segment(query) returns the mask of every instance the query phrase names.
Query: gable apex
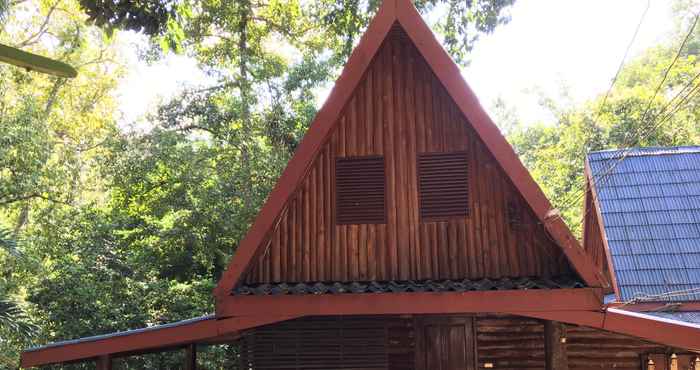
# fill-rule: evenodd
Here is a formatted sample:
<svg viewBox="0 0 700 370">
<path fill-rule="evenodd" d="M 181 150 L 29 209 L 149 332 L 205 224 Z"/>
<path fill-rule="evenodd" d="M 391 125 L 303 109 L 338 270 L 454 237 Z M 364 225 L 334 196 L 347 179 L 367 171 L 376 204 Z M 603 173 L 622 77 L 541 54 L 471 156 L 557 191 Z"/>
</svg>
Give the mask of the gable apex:
<svg viewBox="0 0 700 370">
<path fill-rule="evenodd" d="M 591 264 L 583 250 L 561 219 L 553 210 L 549 202 L 520 161 L 511 147 L 480 105 L 475 95 L 463 79 L 457 66 L 441 46 L 409 0 L 390 0 L 383 3 L 350 58 L 326 101 L 311 124 L 295 153 L 235 254 L 215 291 L 216 298 L 223 299 L 237 283 L 263 248 L 263 242 L 275 224 L 285 205 L 301 182 L 332 130 L 345 107 L 383 43 L 389 36 L 393 26 L 399 24 L 407 36 L 408 41 L 413 44 L 454 103 L 459 111 L 471 125 L 474 131 L 520 194 L 541 224 L 561 248 L 570 264 L 589 287 L 601 287 L 601 273 Z"/>
</svg>

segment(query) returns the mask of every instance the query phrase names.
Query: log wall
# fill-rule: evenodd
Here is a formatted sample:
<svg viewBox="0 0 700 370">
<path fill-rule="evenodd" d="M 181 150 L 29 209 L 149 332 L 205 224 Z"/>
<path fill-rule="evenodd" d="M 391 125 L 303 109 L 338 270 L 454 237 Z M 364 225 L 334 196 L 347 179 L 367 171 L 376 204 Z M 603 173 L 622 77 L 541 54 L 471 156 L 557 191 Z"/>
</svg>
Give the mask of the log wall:
<svg viewBox="0 0 700 370">
<path fill-rule="evenodd" d="M 267 326 L 247 332 L 240 341 L 242 367 L 254 370 L 273 369 L 299 369 L 440 370 L 500 369 L 505 370 L 551 370 L 547 366 L 547 355 L 544 321 L 522 317 L 497 315 L 477 315 L 473 316 L 427 316 L 405 317 L 391 316 L 369 317 L 342 317 L 304 318 Z M 603 369 L 645 370 L 648 359 L 653 359 L 657 370 L 670 370 L 671 353 L 677 353 L 678 370 L 688 370 L 697 356 L 627 336 L 574 325 L 563 325 L 560 332 L 561 348 L 566 359 L 554 363 L 565 364 L 572 370 Z"/>
<path fill-rule="evenodd" d="M 417 50 L 400 29 L 395 29 L 381 47 L 305 177 L 287 204 L 265 243 L 264 250 L 244 279 L 248 283 L 338 281 L 406 280 L 548 276 L 571 273 L 570 267 L 561 253 L 475 132 Z M 337 225 L 335 218 L 334 176 L 336 159 L 354 156 L 383 156 L 386 169 L 386 224 Z M 468 155 L 469 215 L 430 222 L 420 219 L 416 157 L 421 153 L 466 151 Z"/>
</svg>

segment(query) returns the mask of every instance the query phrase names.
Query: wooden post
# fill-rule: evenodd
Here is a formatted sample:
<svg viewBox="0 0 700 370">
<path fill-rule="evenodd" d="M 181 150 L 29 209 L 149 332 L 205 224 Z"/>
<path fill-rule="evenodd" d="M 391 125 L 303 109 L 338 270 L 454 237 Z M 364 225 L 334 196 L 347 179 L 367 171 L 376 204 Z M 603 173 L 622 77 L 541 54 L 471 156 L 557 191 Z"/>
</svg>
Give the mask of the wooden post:
<svg viewBox="0 0 700 370">
<path fill-rule="evenodd" d="M 197 368 L 197 363 L 196 356 L 197 352 L 196 345 L 195 343 L 191 343 L 186 347 L 185 351 L 185 362 L 183 368 L 186 370 L 196 370 Z"/>
<path fill-rule="evenodd" d="M 700 357 L 696 357 L 694 360 L 693 365 L 693 370 L 700 370 Z"/>
<path fill-rule="evenodd" d="M 678 358 L 676 354 L 674 352 L 670 357 L 670 370 L 679 370 L 678 362 Z"/>
<path fill-rule="evenodd" d="M 544 327 L 545 331 L 545 342 L 546 364 L 546 370 L 568 370 L 568 360 L 566 348 L 566 329 L 563 323 L 551 321 L 545 321 Z"/>
<path fill-rule="evenodd" d="M 112 363 L 111 359 L 109 355 L 103 355 L 99 357 L 98 357 L 96 361 L 96 366 L 97 370 L 111 370 L 112 368 Z"/>
<path fill-rule="evenodd" d="M 646 365 L 646 370 L 655 370 L 655 364 L 651 358 L 649 358 Z"/>
</svg>

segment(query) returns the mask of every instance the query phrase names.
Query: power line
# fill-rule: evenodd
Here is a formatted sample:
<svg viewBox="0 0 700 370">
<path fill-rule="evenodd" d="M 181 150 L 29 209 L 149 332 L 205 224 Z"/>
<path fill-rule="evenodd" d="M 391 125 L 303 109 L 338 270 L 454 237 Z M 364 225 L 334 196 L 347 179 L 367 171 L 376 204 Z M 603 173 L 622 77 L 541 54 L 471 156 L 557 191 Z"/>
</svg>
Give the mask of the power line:
<svg viewBox="0 0 700 370">
<path fill-rule="evenodd" d="M 615 74 L 601 102 L 598 107 L 597 113 L 594 119 L 594 123 L 599 119 L 616 82 L 624 66 L 625 62 L 632 47 L 637 37 L 643 23 L 650 8 L 651 0 L 647 0 L 647 4 L 644 10 L 641 15 L 634 32 L 632 37 L 627 45 L 623 56 L 619 64 Z M 570 202 L 566 201 L 564 202 L 568 204 Z"/>
<path fill-rule="evenodd" d="M 652 105 L 654 100 L 663 86 L 671 70 L 676 63 L 695 28 L 700 17 L 700 12 L 696 15 L 693 23 L 676 53 L 671 64 L 666 68 L 662 79 L 655 89 L 654 93 L 648 102 L 644 112 L 641 117 L 642 129 L 644 129 L 643 123 Z M 593 175 L 593 186 L 605 180 L 620 163 L 628 156 L 631 151 L 632 147 L 645 138 L 639 137 L 640 133 L 645 133 L 638 128 L 634 134 L 636 139 L 633 143 L 628 144 L 626 148 L 620 152 L 620 156 L 617 159 L 613 158 L 615 161 L 601 176 L 600 172 Z M 567 201 L 564 203 L 564 207 L 567 208 L 580 201 L 586 192 L 583 186 L 573 202 Z M 655 125 L 655 121 L 659 116 L 658 114 L 649 126 Z M 689 84 L 681 90 L 682 93 Z M 654 131 L 649 130 L 647 135 Z M 697 77 L 690 81 L 691 84 Z M 629 137 L 629 131 L 625 138 Z"/>
<path fill-rule="evenodd" d="M 610 94 L 615 84 L 624 65 L 630 50 L 637 36 L 650 7 L 651 0 L 648 0 L 646 7 L 640 18 L 640 19 L 636 27 L 632 38 L 628 44 L 625 51 L 623 57 L 620 62 L 616 72 L 608 89 L 600 105 L 599 106 L 598 113 L 594 121 L 596 121 L 602 113 L 602 109 L 605 105 Z"/>
<path fill-rule="evenodd" d="M 663 114 L 665 114 L 665 116 L 653 126 L 648 128 L 649 129 L 642 133 L 645 134 L 639 140 L 644 140 L 652 133 L 675 115 L 682 108 L 684 108 L 686 102 L 687 102 L 699 95 L 700 95 L 700 83 L 698 83 L 683 96 L 673 107 L 667 114 L 665 109 L 671 105 L 667 104 L 661 112 L 655 116 L 655 120 Z M 681 91 L 674 96 L 671 101 L 675 100 L 679 96 L 689 87 L 693 84 L 691 83 L 700 76 L 700 71 L 689 83 L 685 85 Z M 581 218 L 579 225 L 583 224 L 587 215 L 592 211 L 592 209 L 588 209 Z M 614 167 L 614 165 L 605 173 L 609 176 Z M 617 165 L 626 158 L 621 158 L 615 165 Z M 600 183 L 605 178 L 601 178 L 598 182 Z"/>
</svg>

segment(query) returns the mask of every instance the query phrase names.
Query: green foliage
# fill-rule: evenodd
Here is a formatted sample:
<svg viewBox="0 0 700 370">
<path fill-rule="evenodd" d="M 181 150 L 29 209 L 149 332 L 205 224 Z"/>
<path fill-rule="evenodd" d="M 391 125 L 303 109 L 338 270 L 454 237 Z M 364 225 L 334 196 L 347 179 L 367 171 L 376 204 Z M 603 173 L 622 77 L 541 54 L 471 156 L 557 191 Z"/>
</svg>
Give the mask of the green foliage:
<svg viewBox="0 0 700 370">
<path fill-rule="evenodd" d="M 315 114 L 317 91 L 328 87 L 377 8 L 379 1 L 219 0 L 140 2 L 69 0 L 33 0 L 19 3 L 7 14 L 3 29 L 23 29 L 19 34 L 0 34 L 0 42 L 21 46 L 79 67 L 78 78 L 68 81 L 0 65 L 0 222 L 12 227 L 0 229 L 0 243 L 21 251 L 21 256 L 0 252 L 0 296 L 17 304 L 5 306 L 14 323 L 40 323 L 35 342 L 41 343 L 155 325 L 212 313 L 211 290 Z M 518 119 L 502 101 L 496 103 L 503 116 L 498 118 L 526 165 L 575 229 L 581 212 L 581 202 L 569 204 L 582 186 L 583 155 L 590 150 L 624 146 L 648 122 L 652 122 L 698 68 L 695 37 L 675 67 L 646 118 L 641 118 L 663 71 L 673 57 L 673 48 L 664 44 L 629 63 L 599 115 L 600 98 L 573 108 L 550 104 L 558 122 L 518 127 Z M 190 86 L 147 117 L 149 128 L 143 131 L 119 130 L 114 122 L 115 104 L 112 95 L 122 71 L 114 41 L 98 28 L 87 26 L 84 13 L 103 28 L 140 30 L 151 36 L 155 44 L 194 56 L 214 83 L 210 86 Z M 507 20 L 502 13 L 513 1 L 422 0 L 415 3 L 422 12 L 441 11 L 438 26 L 452 55 L 464 63 L 477 37 Z M 697 98 L 692 98 L 671 118 L 635 145 L 672 145 L 699 142 Z M 15 367 L 19 350 L 31 342 L 21 330 L 0 331 L 0 366 Z M 167 368 L 175 366 L 181 353 L 170 353 L 133 357 L 120 362 L 119 368 Z M 223 346 L 206 349 L 199 364 L 203 368 L 230 368 L 236 348 Z"/>
<path fill-rule="evenodd" d="M 694 93 L 681 104 L 681 99 L 672 100 L 700 70 L 697 55 L 686 50 L 671 71 L 661 91 L 655 99 L 651 100 L 655 90 L 676 53 L 677 43 L 652 48 L 626 65 L 605 105 L 602 105 L 602 96 L 581 106 L 552 109 L 558 121 L 553 124 L 539 124 L 519 128 L 510 135 L 509 139 L 525 164 L 572 229 L 576 232 L 581 232 L 583 201 L 582 190 L 584 182 L 583 171 L 585 154 L 589 151 L 637 146 L 669 146 L 697 144 L 700 140 L 699 110 L 700 98 Z M 646 106 L 651 107 L 645 117 Z"/>
<path fill-rule="evenodd" d="M 324 0 L 305 2 L 297 0 L 287 1 L 261 1 L 253 0 L 239 1 L 199 0 L 178 1 L 168 0 L 150 1 L 80 0 L 80 4 L 92 22 L 110 32 L 116 29 L 140 31 L 158 41 L 164 50 L 188 50 L 185 46 L 200 45 L 202 38 L 213 37 L 223 41 L 236 42 L 236 34 L 229 31 L 240 24 L 236 18 L 242 8 L 247 8 L 251 15 L 250 24 L 256 23 L 257 31 L 250 34 L 252 43 L 257 44 L 254 38 L 263 37 L 273 32 L 295 43 L 301 43 L 308 47 L 310 42 L 334 51 L 336 63 L 341 63 L 349 54 L 358 38 L 382 2 L 378 0 Z M 414 3 L 424 14 L 437 8 L 445 13 L 435 26 L 443 34 L 445 45 L 453 57 L 460 62 L 466 62 L 470 51 L 480 34 L 492 32 L 498 25 L 508 22 L 510 18 L 502 13 L 516 0 L 482 0 L 472 1 L 450 0 L 419 0 Z"/>
<path fill-rule="evenodd" d="M 168 22 L 176 15 L 176 10 L 177 2 L 173 1 L 151 1 L 147 0 L 133 1 L 120 1 L 110 0 L 106 1 L 84 0 L 80 0 L 80 5 L 88 15 L 90 20 L 99 26 L 107 28 L 111 30 L 116 29 L 121 29 L 139 31 L 152 36 L 159 35 L 166 32 Z"/>
<path fill-rule="evenodd" d="M 379 4 L 375 1 L 230 1 L 208 0 L 168 2 L 61 0 L 33 0 L 16 3 L 6 20 L 7 29 L 23 29 L 24 34 L 0 35 L 0 42 L 19 46 L 77 66 L 80 75 L 72 80 L 58 79 L 0 65 L 0 101 L 0 218 L 22 241 L 23 258 L 6 263 L 13 256 L 0 254 L 1 272 L 0 293 L 17 300 L 33 322 L 41 323 L 36 339 L 37 344 L 166 323 L 212 313 L 211 290 L 315 114 L 317 91 L 328 87 Z M 144 131 L 121 130 L 116 126 L 113 93 L 122 71 L 116 42 L 120 38 L 117 29 L 141 30 L 165 50 L 184 52 L 197 59 L 214 84 L 184 88 L 181 94 L 159 106 L 147 120 L 150 126 Z M 505 19 L 499 14 L 513 1 L 419 1 L 422 12 L 439 7 L 469 14 L 444 27 L 447 43 L 458 58 L 463 59 L 479 33 L 488 32 Z M 173 368 L 181 355 L 175 352 L 160 355 L 136 356 L 119 365 L 123 368 Z M 199 365 L 204 368 L 230 368 L 236 348 L 225 346 L 208 349 Z M 15 333 L 0 342 L 0 353 L 8 354 L 1 364 L 15 367 L 18 352 L 30 343 Z"/>
</svg>

